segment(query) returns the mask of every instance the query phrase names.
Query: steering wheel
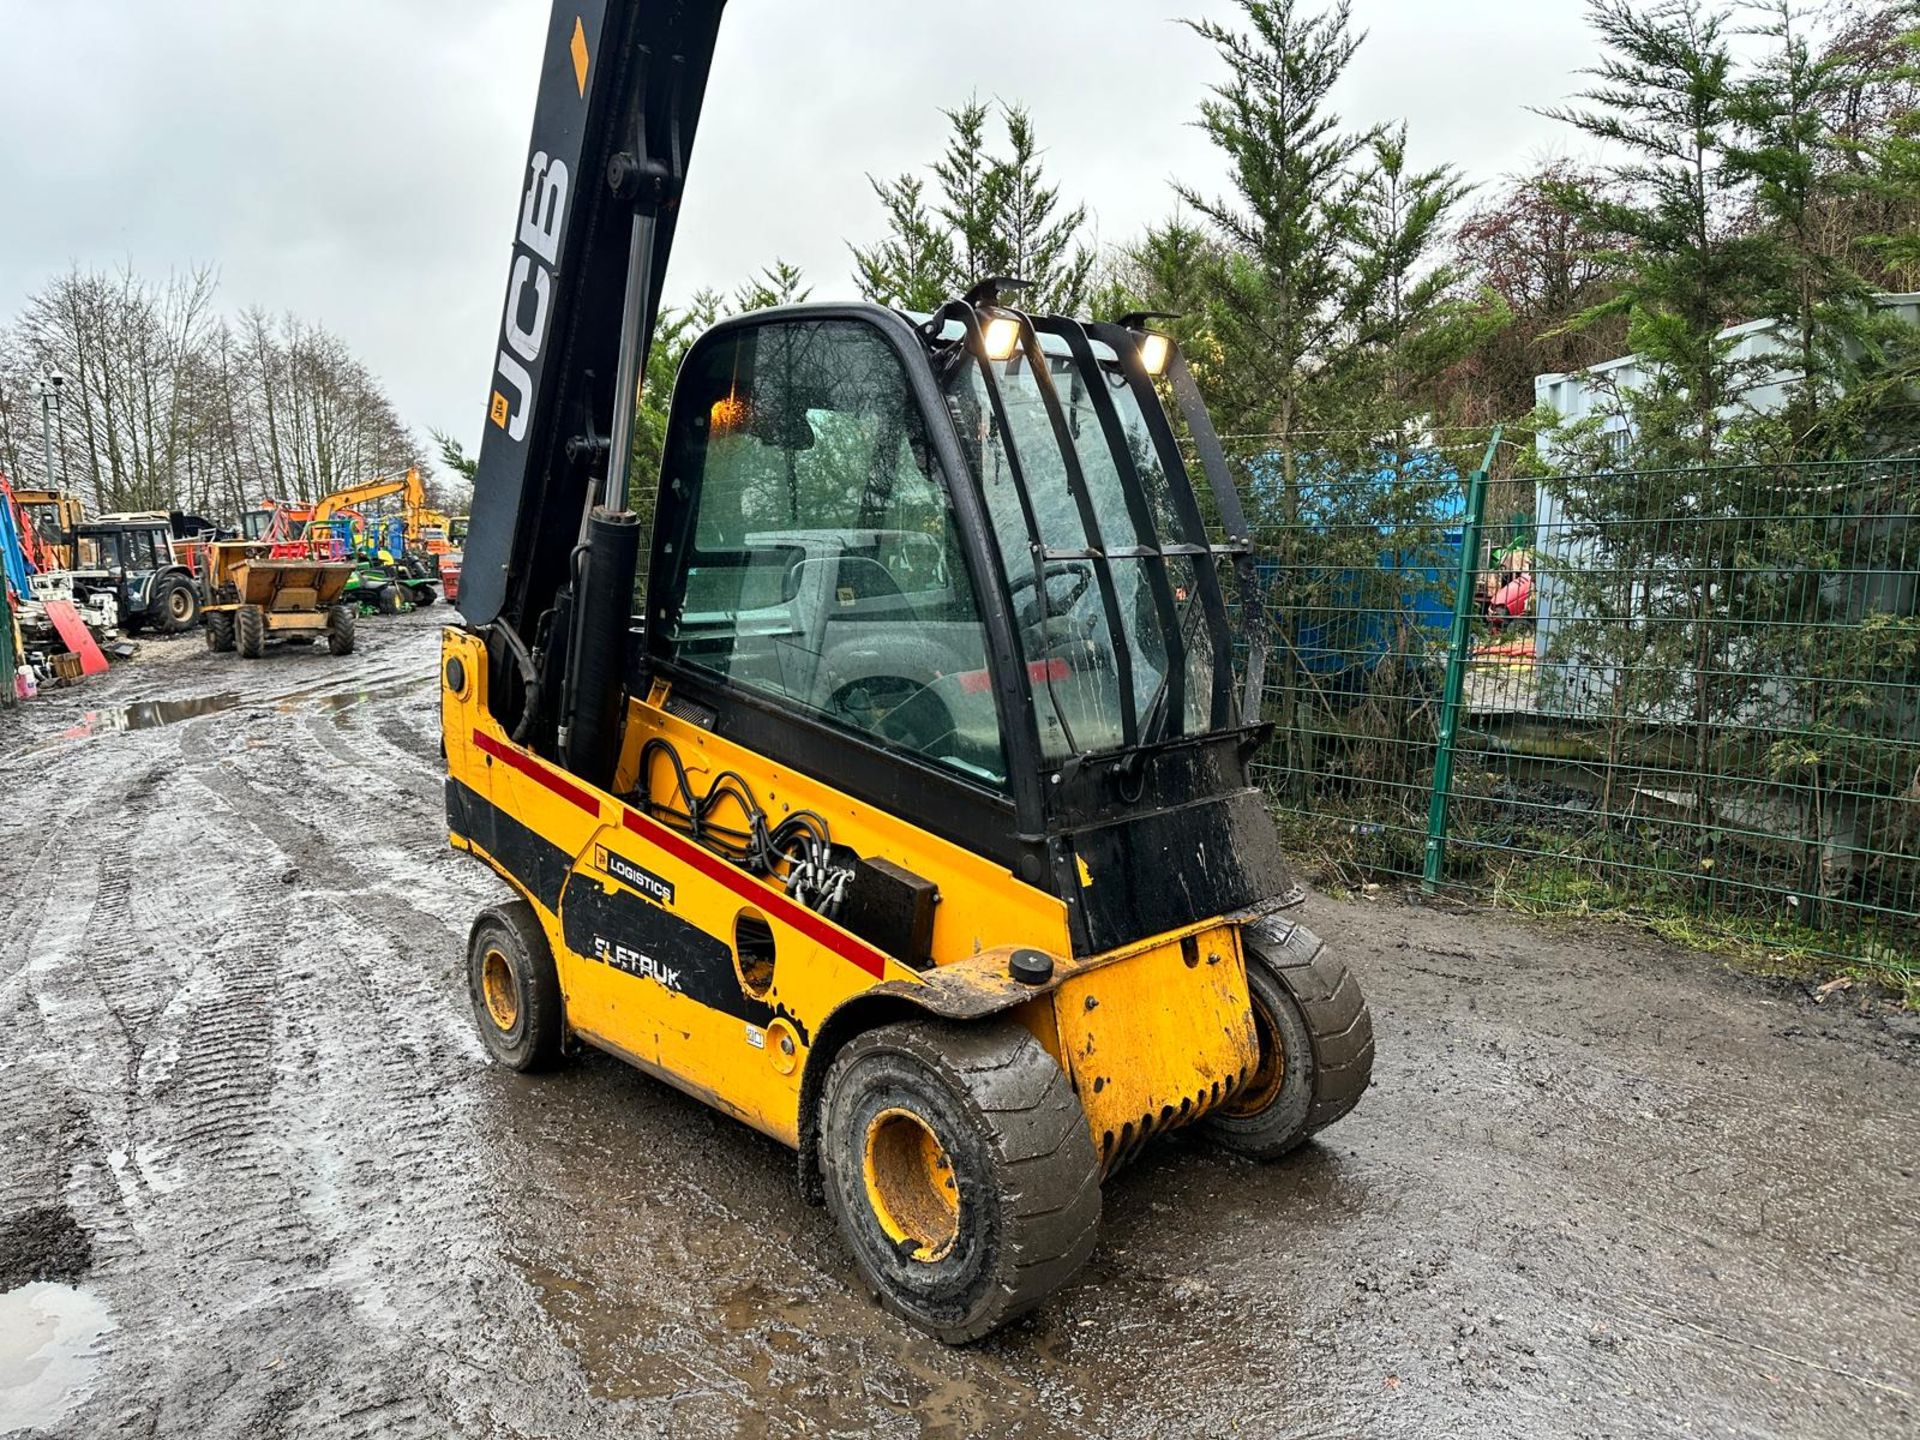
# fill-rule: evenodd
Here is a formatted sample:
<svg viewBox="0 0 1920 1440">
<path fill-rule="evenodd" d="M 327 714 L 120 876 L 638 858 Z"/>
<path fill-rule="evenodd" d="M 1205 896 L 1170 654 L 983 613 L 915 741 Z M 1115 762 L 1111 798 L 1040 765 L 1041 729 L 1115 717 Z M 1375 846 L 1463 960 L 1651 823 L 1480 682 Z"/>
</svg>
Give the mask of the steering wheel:
<svg viewBox="0 0 1920 1440">
<path fill-rule="evenodd" d="M 1072 611 L 1093 584 L 1094 576 L 1091 565 L 1085 561 L 1061 561 L 1046 565 L 1039 578 L 1029 573 L 1013 581 L 1009 588 L 1009 599 L 1016 597 L 1024 590 L 1036 588 L 1041 578 L 1047 582 L 1045 617 L 1037 596 L 1033 604 L 1020 608 L 1019 619 L 1023 630 L 1031 632 L 1041 627 L 1044 619 L 1062 618 Z M 1052 587 L 1053 580 L 1071 576 L 1074 582 L 1065 595 L 1056 602 Z"/>
</svg>

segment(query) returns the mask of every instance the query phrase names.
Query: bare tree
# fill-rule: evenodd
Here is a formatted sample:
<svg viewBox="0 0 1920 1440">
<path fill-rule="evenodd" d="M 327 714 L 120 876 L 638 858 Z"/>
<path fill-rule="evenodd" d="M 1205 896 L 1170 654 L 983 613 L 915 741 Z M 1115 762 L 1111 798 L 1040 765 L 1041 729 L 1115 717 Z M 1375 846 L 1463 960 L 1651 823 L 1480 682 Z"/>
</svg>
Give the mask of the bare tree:
<svg viewBox="0 0 1920 1440">
<path fill-rule="evenodd" d="M 325 327 L 252 309 L 231 322 L 215 313 L 215 274 L 204 267 L 152 284 L 128 268 L 112 273 L 74 269 L 34 294 L 9 332 L 0 335 L 0 465 L 25 484 L 45 480 L 43 425 L 31 380 L 53 369 L 67 376 L 53 483 L 65 482 L 96 510 L 173 509 L 232 515 L 268 497 L 307 502 L 354 482 L 424 464 L 426 457 L 369 369 Z"/>
</svg>

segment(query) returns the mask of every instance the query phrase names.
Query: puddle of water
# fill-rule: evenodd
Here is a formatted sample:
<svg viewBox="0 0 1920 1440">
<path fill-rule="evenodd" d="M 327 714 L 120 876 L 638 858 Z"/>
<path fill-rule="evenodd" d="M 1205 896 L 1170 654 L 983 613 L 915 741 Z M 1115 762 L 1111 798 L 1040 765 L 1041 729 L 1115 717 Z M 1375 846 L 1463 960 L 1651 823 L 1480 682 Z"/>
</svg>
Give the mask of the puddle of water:
<svg viewBox="0 0 1920 1440">
<path fill-rule="evenodd" d="M 88 1290 L 63 1284 L 36 1281 L 0 1295 L 0 1432 L 49 1427 L 62 1421 L 85 1397 L 99 1363 L 92 1350 L 98 1340 L 113 1330 L 114 1323 L 105 1302 Z"/>
<path fill-rule="evenodd" d="M 57 751 L 65 744 L 119 733 L 157 728 L 225 711 L 241 704 L 239 693 L 228 692 L 215 695 L 179 700 L 137 702 L 112 710 L 86 712 L 78 723 L 61 732 L 56 738 L 0 758 L 0 762 L 10 763 Z"/>
<path fill-rule="evenodd" d="M 212 714 L 234 707 L 241 699 L 237 693 L 229 692 L 216 695 L 182 700 L 137 702 L 112 711 L 91 711 L 86 713 L 79 724 L 64 732 L 62 739 L 79 739 L 108 734 L 161 727 Z"/>
<path fill-rule="evenodd" d="M 311 709 L 336 714 L 375 701 L 399 697 L 437 683 L 438 675 L 432 673 L 386 684 L 370 685 L 350 690 L 305 691 L 281 698 L 275 707 L 282 714 Z"/>
</svg>

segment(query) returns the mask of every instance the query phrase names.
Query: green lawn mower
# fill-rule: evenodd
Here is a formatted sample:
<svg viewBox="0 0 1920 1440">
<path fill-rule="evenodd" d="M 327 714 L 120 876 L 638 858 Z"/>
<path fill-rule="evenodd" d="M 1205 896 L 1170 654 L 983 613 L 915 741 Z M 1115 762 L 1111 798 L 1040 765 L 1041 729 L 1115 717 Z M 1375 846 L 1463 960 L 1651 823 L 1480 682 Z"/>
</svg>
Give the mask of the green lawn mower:
<svg viewBox="0 0 1920 1440">
<path fill-rule="evenodd" d="M 382 558 L 362 556 L 357 559 L 345 595 L 346 600 L 367 615 L 400 615 L 430 606 L 438 600 L 438 582 L 429 576 L 413 573 L 416 567 Z"/>
</svg>

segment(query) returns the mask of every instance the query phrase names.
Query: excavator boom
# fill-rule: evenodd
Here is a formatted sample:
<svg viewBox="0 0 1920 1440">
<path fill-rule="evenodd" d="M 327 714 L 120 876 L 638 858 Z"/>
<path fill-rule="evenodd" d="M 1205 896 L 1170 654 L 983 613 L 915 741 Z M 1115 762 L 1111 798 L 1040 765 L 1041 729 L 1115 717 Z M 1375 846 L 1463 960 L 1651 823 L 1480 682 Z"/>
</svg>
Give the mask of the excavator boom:
<svg viewBox="0 0 1920 1440">
<path fill-rule="evenodd" d="M 425 501 L 424 487 L 417 470 L 410 468 L 405 477 L 397 478 L 379 478 L 341 489 L 326 496 L 315 504 L 312 519 L 325 522 L 342 509 L 353 509 L 396 495 L 405 495 L 408 506 L 417 506 Z"/>
</svg>

